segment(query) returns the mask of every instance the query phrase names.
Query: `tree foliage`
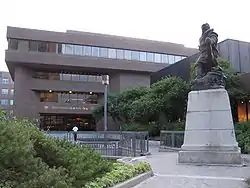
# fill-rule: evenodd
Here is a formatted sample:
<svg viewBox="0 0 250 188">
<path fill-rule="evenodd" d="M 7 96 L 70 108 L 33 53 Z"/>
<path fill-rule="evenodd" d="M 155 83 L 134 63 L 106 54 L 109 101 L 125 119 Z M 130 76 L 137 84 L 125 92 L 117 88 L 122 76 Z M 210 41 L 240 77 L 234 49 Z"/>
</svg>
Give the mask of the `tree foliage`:
<svg viewBox="0 0 250 188">
<path fill-rule="evenodd" d="M 184 81 L 180 78 L 172 77 L 167 77 L 152 85 L 151 88 L 143 87 L 136 88 L 125 91 L 119 94 L 110 94 L 108 98 L 108 113 L 114 120 L 119 121 L 125 123 L 137 122 L 138 123 L 147 123 L 151 121 L 158 121 L 159 117 L 162 116 L 168 121 L 176 120 L 182 117 L 185 109 L 178 107 L 185 106 L 185 102 L 189 89 L 189 85 Z M 93 112 L 94 116 L 98 121 L 100 117 L 103 117 L 103 106 L 98 106 Z"/>
<path fill-rule="evenodd" d="M 128 125 L 132 123 L 136 125 L 140 124 L 143 125 L 147 125 L 151 122 L 155 122 L 157 124 L 164 124 L 172 122 L 179 122 L 185 120 L 185 116 L 187 101 L 188 92 L 190 91 L 190 85 L 180 78 L 174 77 L 166 77 L 150 86 L 152 88 L 141 87 L 128 90 L 118 94 L 110 94 L 108 100 L 108 110 L 109 114 L 115 121 L 119 121 Z M 218 58 L 218 62 L 224 73 L 226 77 L 226 88 L 229 94 L 230 99 L 232 108 L 233 116 L 236 117 L 237 111 L 236 105 L 238 100 L 246 98 L 249 94 L 244 87 L 240 79 L 240 74 L 235 72 L 230 66 L 229 62 L 221 58 Z M 103 117 L 103 105 L 94 110 L 93 115 L 98 120 Z M 195 74 L 195 68 L 193 62 L 190 69 L 190 80 L 194 78 Z"/>
</svg>

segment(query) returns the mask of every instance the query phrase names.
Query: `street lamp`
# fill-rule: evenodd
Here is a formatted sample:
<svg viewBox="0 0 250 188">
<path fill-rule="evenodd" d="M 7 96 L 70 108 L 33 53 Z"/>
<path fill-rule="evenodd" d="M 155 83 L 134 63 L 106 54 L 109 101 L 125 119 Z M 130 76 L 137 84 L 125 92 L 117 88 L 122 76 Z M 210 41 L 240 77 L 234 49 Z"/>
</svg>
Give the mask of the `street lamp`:
<svg viewBox="0 0 250 188">
<path fill-rule="evenodd" d="M 108 114 L 107 109 L 108 105 L 107 107 L 108 103 L 107 105 L 108 101 L 108 90 L 109 80 L 109 76 L 107 75 L 103 75 L 102 78 L 102 83 L 104 86 L 104 131 L 108 131 L 107 130 L 108 125 L 107 127 L 107 122 Z"/>
</svg>

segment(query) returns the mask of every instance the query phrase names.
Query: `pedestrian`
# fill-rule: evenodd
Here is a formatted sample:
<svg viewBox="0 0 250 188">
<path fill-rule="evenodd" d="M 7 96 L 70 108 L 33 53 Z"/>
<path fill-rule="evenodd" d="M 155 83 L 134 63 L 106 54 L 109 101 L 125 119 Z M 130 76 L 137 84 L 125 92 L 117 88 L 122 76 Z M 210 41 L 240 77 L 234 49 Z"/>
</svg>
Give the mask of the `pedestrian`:
<svg viewBox="0 0 250 188">
<path fill-rule="evenodd" d="M 72 130 L 73 130 L 74 138 L 75 143 L 77 140 L 77 135 L 78 127 L 76 126 L 74 126 Z"/>
</svg>

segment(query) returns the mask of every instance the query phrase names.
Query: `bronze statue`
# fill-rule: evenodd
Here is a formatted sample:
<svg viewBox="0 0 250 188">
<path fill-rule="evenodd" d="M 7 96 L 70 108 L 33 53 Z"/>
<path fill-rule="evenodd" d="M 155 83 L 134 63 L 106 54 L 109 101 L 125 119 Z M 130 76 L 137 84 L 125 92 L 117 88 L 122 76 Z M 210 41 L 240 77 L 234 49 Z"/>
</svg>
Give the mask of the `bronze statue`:
<svg viewBox="0 0 250 188">
<path fill-rule="evenodd" d="M 224 87 L 224 76 L 221 69 L 218 64 L 217 59 L 219 57 L 218 46 L 218 34 L 212 29 L 210 27 L 208 23 L 202 25 L 201 30 L 202 28 L 202 34 L 199 41 L 199 47 L 200 55 L 196 62 L 195 67 L 196 71 L 196 75 L 195 79 L 191 82 L 193 90 L 209 89 L 222 88 Z"/>
</svg>

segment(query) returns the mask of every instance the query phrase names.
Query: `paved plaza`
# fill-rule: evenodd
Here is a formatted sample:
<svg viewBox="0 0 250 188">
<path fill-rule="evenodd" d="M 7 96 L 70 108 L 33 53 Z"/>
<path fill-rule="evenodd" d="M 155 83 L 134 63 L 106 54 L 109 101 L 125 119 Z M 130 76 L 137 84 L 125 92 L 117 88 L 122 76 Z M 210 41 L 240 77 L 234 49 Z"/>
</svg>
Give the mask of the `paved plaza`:
<svg viewBox="0 0 250 188">
<path fill-rule="evenodd" d="M 152 155 L 147 156 L 140 160 L 146 161 L 150 163 L 153 169 L 155 176 L 143 182 L 135 187 L 133 188 L 248 188 L 244 180 L 245 179 L 250 176 L 250 166 L 246 167 L 239 167 L 217 166 L 205 166 L 183 165 L 177 165 L 177 152 L 158 152 L 156 147 L 151 148 Z"/>
</svg>

